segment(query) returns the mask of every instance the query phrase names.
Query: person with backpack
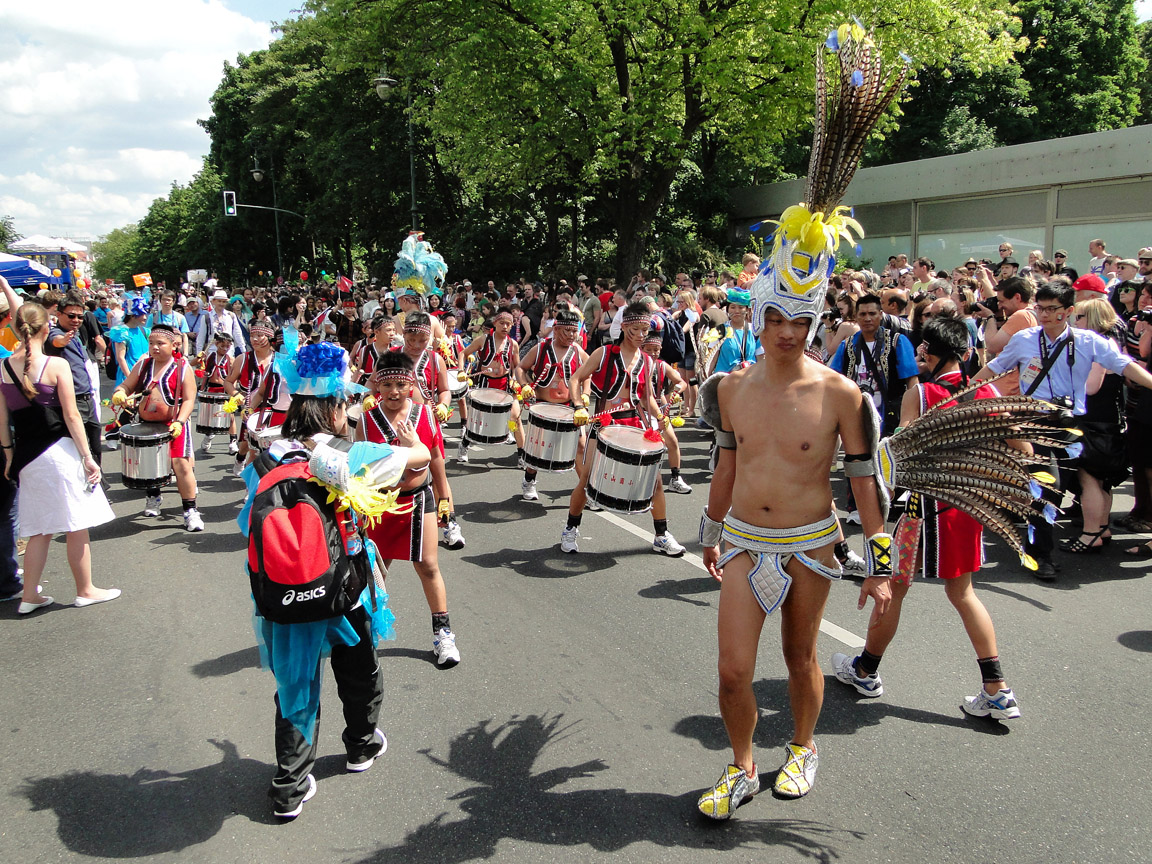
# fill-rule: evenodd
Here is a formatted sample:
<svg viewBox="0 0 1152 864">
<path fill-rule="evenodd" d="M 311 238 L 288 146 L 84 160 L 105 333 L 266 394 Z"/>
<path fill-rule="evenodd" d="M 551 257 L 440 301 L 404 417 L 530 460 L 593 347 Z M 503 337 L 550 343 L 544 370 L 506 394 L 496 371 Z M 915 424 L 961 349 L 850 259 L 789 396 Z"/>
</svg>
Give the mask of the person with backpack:
<svg viewBox="0 0 1152 864">
<path fill-rule="evenodd" d="M 346 723 L 342 737 L 348 772 L 364 772 L 387 750 L 387 738 L 378 727 L 384 680 L 375 654 L 379 639 L 391 637 L 392 614 L 387 610 L 375 547 L 362 533 L 365 522 L 397 509 L 397 494 L 380 491 L 397 485 L 407 472 L 425 469 L 431 454 L 411 429 L 401 430 L 398 446 L 367 443 L 350 444 L 339 437 L 347 431 L 347 395 L 363 390 L 350 382 L 347 354 L 335 343 L 306 344 L 294 357 L 277 360 L 293 394 L 280 438 L 242 473 L 249 494 L 237 522 L 249 540 L 247 566 L 256 613 L 255 628 L 263 663 L 276 677 L 275 749 L 278 763 L 269 791 L 276 819 L 294 820 L 317 791 L 312 769 L 317 751 L 323 659 L 329 655 Z"/>
</svg>

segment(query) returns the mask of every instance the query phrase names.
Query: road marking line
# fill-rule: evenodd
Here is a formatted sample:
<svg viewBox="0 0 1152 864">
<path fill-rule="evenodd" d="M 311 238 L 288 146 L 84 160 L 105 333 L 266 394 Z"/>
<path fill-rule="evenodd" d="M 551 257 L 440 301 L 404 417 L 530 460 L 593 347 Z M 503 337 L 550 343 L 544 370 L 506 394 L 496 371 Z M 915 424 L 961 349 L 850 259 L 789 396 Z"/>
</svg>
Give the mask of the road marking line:
<svg viewBox="0 0 1152 864">
<path fill-rule="evenodd" d="M 821 619 L 820 630 L 829 636 L 852 648 L 862 648 L 865 644 L 864 639 L 845 629 L 825 619 Z M 629 522 L 617 514 L 606 511 L 591 511 L 605 520 L 646 541 L 650 542 L 651 534 Z M 681 558 L 706 573 L 708 573 L 700 556 L 686 552 Z"/>
</svg>

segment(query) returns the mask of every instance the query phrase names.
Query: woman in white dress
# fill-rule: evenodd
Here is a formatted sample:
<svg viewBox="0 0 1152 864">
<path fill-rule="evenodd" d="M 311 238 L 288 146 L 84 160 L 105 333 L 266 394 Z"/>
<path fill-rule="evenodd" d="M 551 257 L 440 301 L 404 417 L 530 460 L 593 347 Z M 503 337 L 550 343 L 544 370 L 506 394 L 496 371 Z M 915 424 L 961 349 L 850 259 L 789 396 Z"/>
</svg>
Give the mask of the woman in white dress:
<svg viewBox="0 0 1152 864">
<path fill-rule="evenodd" d="M 89 528 L 110 521 L 115 517 L 99 484 L 101 472 L 88 447 L 82 420 L 76 406 L 72 375 L 65 359 L 45 356 L 43 346 L 49 331 L 49 317 L 44 307 L 32 302 L 22 305 L 16 314 L 16 329 L 22 343 L 14 354 L 0 362 L 0 444 L 8 454 L 6 476 L 18 485 L 19 535 L 28 539 L 24 562 L 24 590 L 18 612 L 23 616 L 54 603 L 53 598 L 40 595 L 40 583 L 53 534 L 66 532 L 67 555 L 76 586 L 75 606 L 82 607 L 115 599 L 121 593 L 119 589 L 101 589 L 92 585 Z M 4 282 L 5 292 L 11 302 L 16 298 Z"/>
</svg>

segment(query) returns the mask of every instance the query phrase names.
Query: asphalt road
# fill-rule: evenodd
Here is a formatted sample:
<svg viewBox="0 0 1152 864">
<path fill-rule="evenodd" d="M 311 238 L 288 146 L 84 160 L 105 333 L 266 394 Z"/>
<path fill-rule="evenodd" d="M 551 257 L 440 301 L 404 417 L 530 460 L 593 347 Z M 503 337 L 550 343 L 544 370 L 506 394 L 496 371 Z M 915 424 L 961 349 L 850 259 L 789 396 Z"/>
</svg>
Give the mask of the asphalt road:
<svg viewBox="0 0 1152 864">
<path fill-rule="evenodd" d="M 450 471 L 468 546 L 440 554 L 463 663 L 448 671 L 432 664 L 428 611 L 412 569 L 398 564 L 388 582 L 400 636 L 382 648 L 388 752 L 366 775 L 344 773 L 339 706 L 331 678 L 325 683 L 318 794 L 291 825 L 274 825 L 265 791 L 272 772 L 273 678 L 259 667 L 251 629 L 243 540 L 234 524 L 242 489 L 221 452 L 197 460 L 205 533 L 183 532 L 176 493 L 168 491 L 162 519 L 143 519 L 141 496 L 118 485 L 118 454 L 106 453 L 118 521 L 93 531 L 96 582 L 125 590 L 114 603 L 81 610 L 62 605 L 18 621 L 14 603 L 0 606 L 0 650 L 4 664 L 0 751 L 0 862 L 130 859 L 230 862 L 701 861 L 770 855 L 772 861 L 921 862 L 1113 862 L 1149 860 L 1152 637 L 1146 563 L 1124 559 L 1122 537 L 1102 556 L 1062 556 L 1061 581 L 1047 586 L 1020 572 L 1002 542 L 992 538 L 978 588 L 996 623 L 1004 668 L 1024 715 L 1009 724 L 968 718 L 958 705 L 980 685 L 974 654 L 939 584 L 918 584 L 908 597 L 901 631 L 881 666 L 886 692 L 879 700 L 862 699 L 829 676 L 817 735 L 822 763 L 813 793 L 794 803 L 758 796 L 726 824 L 705 824 L 693 810 L 697 794 L 716 779 L 730 755 L 716 703 L 715 638 L 717 588 L 698 567 L 694 537 L 707 482 L 702 434 L 685 429 L 685 473 L 695 493 L 669 497 L 671 528 L 691 553 L 677 561 L 650 552 L 651 519 L 585 515 L 580 556 L 565 556 L 557 549 L 572 475 L 541 475 L 539 503 L 522 502 L 511 447 L 489 447 Z M 756 735 L 759 765 L 772 777 L 791 731 L 777 622 L 769 621 L 762 640 L 756 686 L 762 716 Z M 860 645 L 868 614 L 856 611 L 856 583 L 833 585 L 819 648 L 822 659 Z M 74 596 L 61 541 L 51 552 L 45 590 L 66 603 Z"/>
</svg>

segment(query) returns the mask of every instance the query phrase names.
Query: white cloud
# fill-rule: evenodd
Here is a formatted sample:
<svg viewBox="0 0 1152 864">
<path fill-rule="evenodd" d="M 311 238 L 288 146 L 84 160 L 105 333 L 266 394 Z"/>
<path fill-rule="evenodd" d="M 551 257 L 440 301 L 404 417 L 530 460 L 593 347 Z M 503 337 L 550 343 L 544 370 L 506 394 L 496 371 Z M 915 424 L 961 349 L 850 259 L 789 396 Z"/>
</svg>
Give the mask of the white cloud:
<svg viewBox="0 0 1152 864">
<path fill-rule="evenodd" d="M 21 234 L 97 236 L 143 216 L 152 200 L 166 193 L 173 182 L 186 183 L 199 168 L 210 141 L 195 121 L 210 115 L 209 98 L 219 82 L 224 61 L 266 46 L 273 37 L 269 26 L 230 9 L 220 0 L 43 0 L 16 8 L 6 1 L 0 11 L 0 111 L 5 117 L 5 133 L 0 148 L 0 215 L 12 215 Z"/>
</svg>

